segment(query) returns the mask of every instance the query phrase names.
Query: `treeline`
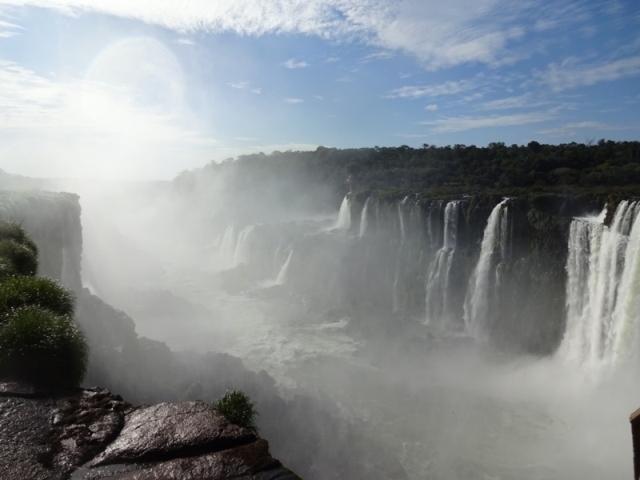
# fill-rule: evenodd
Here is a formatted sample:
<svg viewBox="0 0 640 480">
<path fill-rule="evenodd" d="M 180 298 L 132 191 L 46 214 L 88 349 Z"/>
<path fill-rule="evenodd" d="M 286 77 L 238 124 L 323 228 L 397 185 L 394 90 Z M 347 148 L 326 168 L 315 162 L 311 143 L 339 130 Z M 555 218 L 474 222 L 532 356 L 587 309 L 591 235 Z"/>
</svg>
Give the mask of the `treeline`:
<svg viewBox="0 0 640 480">
<path fill-rule="evenodd" d="M 197 181 L 216 178 L 224 175 L 226 188 L 234 192 L 272 195 L 273 185 L 279 186 L 276 194 L 288 199 L 309 195 L 309 188 L 328 187 L 338 198 L 350 189 L 387 190 L 422 192 L 435 189 L 448 192 L 471 193 L 479 189 L 505 191 L 524 189 L 569 193 L 594 190 L 606 191 L 622 187 L 638 188 L 640 184 L 640 142 L 618 142 L 601 140 L 596 142 L 547 145 L 533 141 L 525 145 L 507 145 L 499 142 L 483 147 L 460 145 L 440 147 L 424 144 L 422 148 L 412 148 L 407 146 L 346 149 L 319 147 L 314 151 L 293 151 L 246 155 L 219 163 L 212 162 L 200 170 L 184 172 L 177 177 L 174 183 L 179 190 L 191 190 Z"/>
</svg>

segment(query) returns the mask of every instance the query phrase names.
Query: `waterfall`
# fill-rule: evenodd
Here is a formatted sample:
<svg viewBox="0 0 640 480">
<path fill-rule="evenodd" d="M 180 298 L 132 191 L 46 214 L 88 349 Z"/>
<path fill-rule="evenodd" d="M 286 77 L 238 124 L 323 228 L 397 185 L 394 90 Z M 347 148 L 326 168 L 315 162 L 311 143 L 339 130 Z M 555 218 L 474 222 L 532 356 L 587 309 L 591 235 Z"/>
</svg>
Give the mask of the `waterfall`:
<svg viewBox="0 0 640 480">
<path fill-rule="evenodd" d="M 408 200 L 408 196 L 406 196 L 403 200 L 399 202 L 397 207 L 398 211 L 400 227 L 401 237 L 401 241 L 405 241 L 406 234 L 404 214 L 403 211 L 404 206 Z"/>
<path fill-rule="evenodd" d="M 229 225 L 225 231 L 222 240 L 220 247 L 220 255 L 224 261 L 230 261 L 234 258 L 236 245 L 235 236 L 235 229 L 233 225 Z"/>
<path fill-rule="evenodd" d="M 283 265 L 275 281 L 275 285 L 282 285 L 286 283 L 288 279 L 288 272 L 290 265 L 292 259 L 293 249 L 289 253 L 287 259 Z"/>
<path fill-rule="evenodd" d="M 348 230 L 351 225 L 351 218 L 349 201 L 347 196 L 345 196 L 340 208 L 337 222 L 334 227 L 335 229 Z"/>
<path fill-rule="evenodd" d="M 570 229 L 567 264 L 566 311 L 566 329 L 558 354 L 567 361 L 592 364 L 614 362 L 628 356 L 629 349 L 633 346 L 640 310 L 640 261 L 638 257 L 640 238 L 640 222 L 635 221 L 639 211 L 637 202 L 622 201 L 618 206 L 610 227 L 603 225 L 606 210 L 598 217 L 573 219 Z"/>
<path fill-rule="evenodd" d="M 251 234 L 255 228 L 255 226 L 251 225 L 242 230 L 238 236 L 237 244 L 235 248 L 234 255 L 234 265 L 238 265 L 241 263 L 247 263 L 249 259 L 249 247 L 248 242 Z"/>
<path fill-rule="evenodd" d="M 457 242 L 457 230 L 459 218 L 460 205 L 460 201 L 452 201 L 447 203 L 444 213 L 444 228 L 443 245 L 436 253 L 435 258 L 429 271 L 426 289 L 426 323 L 433 325 L 437 324 L 442 325 L 448 323 L 450 315 L 450 307 L 448 299 L 450 286 L 450 273 Z"/>
<path fill-rule="evenodd" d="M 361 215 L 359 234 L 360 238 L 364 236 L 366 232 L 368 224 L 368 208 L 371 198 L 369 196 L 365 202 Z"/>
<path fill-rule="evenodd" d="M 493 258 L 495 253 L 497 240 L 499 241 L 502 230 L 501 225 L 502 216 L 501 212 L 508 199 L 504 200 L 494 207 L 489 217 L 483 236 L 480 255 L 474 271 L 471 277 L 464 308 L 464 319 L 467 333 L 478 339 L 486 335 L 487 328 L 491 287 Z"/>
</svg>

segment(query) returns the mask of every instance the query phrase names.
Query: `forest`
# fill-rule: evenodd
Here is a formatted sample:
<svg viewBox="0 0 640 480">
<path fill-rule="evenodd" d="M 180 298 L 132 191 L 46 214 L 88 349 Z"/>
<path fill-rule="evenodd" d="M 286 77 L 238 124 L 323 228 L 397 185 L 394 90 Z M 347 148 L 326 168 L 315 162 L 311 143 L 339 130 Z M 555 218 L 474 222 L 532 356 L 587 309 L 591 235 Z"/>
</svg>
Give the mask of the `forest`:
<svg viewBox="0 0 640 480">
<path fill-rule="evenodd" d="M 622 189 L 628 194 L 637 195 L 640 191 L 640 141 L 615 142 L 602 139 L 598 142 L 574 143 L 551 145 L 531 141 L 526 145 L 506 145 L 500 142 L 491 143 L 486 147 L 459 145 L 439 147 L 426 144 L 421 148 L 412 148 L 407 146 L 346 149 L 319 147 L 314 151 L 276 151 L 269 155 L 261 153 L 241 156 L 220 163 L 211 162 L 200 170 L 182 172 L 174 181 L 175 188 L 182 191 L 190 190 L 197 177 L 212 178 L 224 174 L 228 175 L 227 184 L 230 190 L 259 192 L 266 178 L 280 179 L 294 188 L 298 185 L 322 185 L 334 189 L 338 198 L 350 189 L 422 193 L 428 196 L 460 194 L 472 194 L 478 191 L 517 196 L 522 190 L 566 194 L 605 193 Z M 284 196 L 292 193 L 284 189 Z"/>
</svg>

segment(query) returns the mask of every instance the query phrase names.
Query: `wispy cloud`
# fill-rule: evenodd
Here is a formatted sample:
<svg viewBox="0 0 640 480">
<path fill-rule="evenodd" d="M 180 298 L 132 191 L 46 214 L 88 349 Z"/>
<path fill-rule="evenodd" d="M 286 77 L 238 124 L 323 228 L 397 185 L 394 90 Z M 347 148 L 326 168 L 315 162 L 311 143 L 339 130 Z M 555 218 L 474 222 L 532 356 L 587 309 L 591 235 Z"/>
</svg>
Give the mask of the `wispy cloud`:
<svg viewBox="0 0 640 480">
<path fill-rule="evenodd" d="M 284 101 L 291 104 L 296 104 L 303 103 L 304 101 L 303 99 L 297 98 L 285 98 Z"/>
<path fill-rule="evenodd" d="M 469 63 L 497 64 L 514 61 L 519 55 L 509 48 L 526 38 L 527 32 L 568 28 L 587 19 L 589 11 L 597 8 L 584 1 L 566 0 L 531 0 L 520 2 L 505 0 L 450 0 L 446 2 L 372 0 L 237 0 L 230 2 L 203 0 L 183 0 L 179 2 L 158 1 L 92 0 L 0 0 L 0 5 L 28 5 L 56 9 L 71 16 L 83 11 L 99 12 L 154 24 L 179 32 L 235 32 L 242 35 L 293 34 L 313 35 L 337 41 L 356 41 L 388 51 L 401 51 L 416 57 L 429 69 L 433 69 Z M 544 23 L 549 17 L 555 21 Z"/>
<path fill-rule="evenodd" d="M 424 97 L 436 97 L 446 95 L 452 95 L 457 94 L 474 89 L 476 86 L 475 82 L 467 80 L 463 80 L 459 81 L 449 81 L 444 83 L 424 86 L 405 86 L 392 90 L 385 98 L 407 98 L 416 99 Z"/>
<path fill-rule="evenodd" d="M 2 17 L 7 15 L 0 10 L 0 38 L 10 38 L 19 35 L 24 28 L 19 25 L 6 20 L 2 20 Z"/>
<path fill-rule="evenodd" d="M 438 110 L 438 105 L 436 104 L 430 104 L 426 106 L 425 109 L 426 110 L 434 112 Z"/>
<path fill-rule="evenodd" d="M 394 53 L 387 51 L 382 51 L 378 52 L 375 52 L 367 55 L 362 58 L 362 61 L 366 62 L 376 60 L 386 60 L 390 59 L 394 57 Z"/>
<path fill-rule="evenodd" d="M 66 79 L 52 80 L 14 63 L 0 60 L 0 155 L 6 168 L 11 171 L 24 172 L 35 169 L 43 176 L 61 176 L 142 177 L 153 174 L 170 178 L 181 168 L 176 165 L 184 160 L 184 153 L 189 152 L 191 165 L 195 166 L 206 161 L 207 152 L 217 143 L 188 126 L 191 121 L 182 115 L 168 110 L 161 105 L 139 105 L 134 94 L 129 95 L 126 90 L 84 80 Z M 46 164 L 42 164 L 41 158 L 47 158 Z"/>
<path fill-rule="evenodd" d="M 250 82 L 246 81 L 242 81 L 240 82 L 236 82 L 228 83 L 228 84 L 231 88 L 238 89 L 245 89 L 249 88 L 250 84 Z"/>
<path fill-rule="evenodd" d="M 583 86 L 587 86 L 606 81 L 613 81 L 620 78 L 640 75 L 640 56 L 634 56 L 606 62 L 588 63 L 580 63 L 576 58 L 570 58 L 559 64 L 551 63 L 546 70 L 536 72 L 536 76 L 540 82 L 549 86 L 553 91 L 557 92 Z"/>
<path fill-rule="evenodd" d="M 603 131 L 626 130 L 638 129 L 638 125 L 617 125 L 607 124 L 596 121 L 583 121 L 581 122 L 573 122 L 560 126 L 537 131 L 537 133 L 554 137 L 567 137 L 575 135 L 577 130 L 594 130 Z"/>
<path fill-rule="evenodd" d="M 483 110 L 500 110 L 526 108 L 532 108 L 548 104 L 548 101 L 536 100 L 531 93 L 521 95 L 503 98 L 484 102 L 476 108 Z"/>
<path fill-rule="evenodd" d="M 179 38 L 175 40 L 175 43 L 183 45 L 195 45 L 195 43 L 193 40 L 186 38 Z"/>
<path fill-rule="evenodd" d="M 546 121 L 557 117 L 557 113 L 554 109 L 550 111 L 523 113 L 524 114 L 502 115 L 495 115 L 480 117 L 461 116 L 444 118 L 433 121 L 422 122 L 422 124 L 430 126 L 430 130 L 435 133 L 451 133 L 483 128 L 502 127 L 538 123 Z"/>
<path fill-rule="evenodd" d="M 310 66 L 307 62 L 303 61 L 296 61 L 296 60 L 292 58 L 283 63 L 282 65 L 290 69 L 295 69 L 308 67 Z"/>
</svg>

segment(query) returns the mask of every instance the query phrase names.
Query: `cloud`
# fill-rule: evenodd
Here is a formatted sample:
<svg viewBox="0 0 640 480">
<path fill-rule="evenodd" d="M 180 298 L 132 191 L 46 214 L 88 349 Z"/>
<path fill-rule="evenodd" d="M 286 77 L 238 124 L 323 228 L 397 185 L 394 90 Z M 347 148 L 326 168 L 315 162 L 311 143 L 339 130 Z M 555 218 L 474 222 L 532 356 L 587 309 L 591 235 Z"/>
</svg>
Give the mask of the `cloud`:
<svg viewBox="0 0 640 480">
<path fill-rule="evenodd" d="M 231 88 L 238 89 L 245 89 L 249 88 L 250 82 L 246 81 L 240 81 L 242 82 L 228 83 L 228 84 Z"/>
<path fill-rule="evenodd" d="M 292 69 L 304 68 L 310 66 L 307 62 L 304 61 L 296 62 L 296 60 L 292 58 L 281 64 L 287 68 Z"/>
<path fill-rule="evenodd" d="M 250 93 L 256 94 L 260 94 L 262 90 L 261 88 L 254 88 L 250 90 L 252 92 Z"/>
<path fill-rule="evenodd" d="M 2 19 L 2 17 L 8 17 L 0 9 L 0 38 L 10 38 L 16 36 L 20 34 L 19 30 L 23 30 L 23 27 L 14 23 Z"/>
<path fill-rule="evenodd" d="M 425 110 L 432 111 L 434 112 L 438 110 L 438 105 L 436 104 L 430 104 L 425 107 Z"/>
<path fill-rule="evenodd" d="M 568 123 L 562 126 L 541 130 L 536 133 L 557 137 L 564 137 L 576 135 L 576 130 L 585 129 L 605 131 L 608 130 L 625 130 L 636 129 L 637 125 L 616 125 L 606 124 L 596 121 L 584 121 L 580 122 L 574 122 Z"/>
<path fill-rule="evenodd" d="M 298 104 L 304 102 L 304 100 L 299 98 L 285 98 L 284 101 L 291 104 Z"/>
<path fill-rule="evenodd" d="M 556 109 L 544 112 L 534 112 L 510 115 L 495 115 L 483 117 L 478 117 L 462 116 L 445 118 L 434 121 L 422 122 L 422 124 L 431 126 L 431 131 L 435 133 L 451 133 L 465 131 L 482 128 L 499 127 L 503 127 L 536 123 L 547 121 L 556 117 Z"/>
<path fill-rule="evenodd" d="M 195 45 L 195 42 L 187 38 L 180 38 L 176 40 L 175 39 L 175 43 L 183 45 Z"/>
<path fill-rule="evenodd" d="M 445 2 L 418 0 L 271 0 L 267 2 L 260 0 L 213 1 L 207 0 L 183 0 L 179 2 L 142 0 L 134 2 L 127 0 L 0 0 L 0 5 L 27 5 L 55 9 L 65 14 L 76 15 L 83 11 L 102 13 L 153 24 L 182 33 L 199 31 L 210 32 L 234 32 L 241 35 L 288 34 L 314 35 L 328 40 L 363 43 L 388 51 L 400 51 L 416 57 L 430 70 L 468 63 L 498 64 L 513 61 L 519 57 L 509 48 L 525 39 L 528 32 L 566 29 L 589 18 L 589 11 L 596 11 L 597 7 L 588 2 L 571 0 L 530 0 L 519 2 L 504 0 L 449 0 Z M 544 23 L 549 17 L 555 21 Z"/>
<path fill-rule="evenodd" d="M 369 54 L 361 59 L 365 62 L 376 60 L 385 60 L 390 59 L 394 57 L 394 54 L 388 51 L 380 51 L 382 52 L 377 52 Z"/>
<path fill-rule="evenodd" d="M 548 104 L 548 101 L 535 100 L 530 92 L 519 96 L 515 96 L 498 99 L 485 102 L 476 108 L 482 110 L 500 110 L 524 108 L 532 108 Z"/>
<path fill-rule="evenodd" d="M 446 95 L 453 95 L 474 89 L 477 85 L 473 82 L 468 80 L 463 80 L 459 81 L 450 81 L 439 84 L 423 86 L 407 86 L 398 88 L 391 91 L 385 98 L 409 98 L 416 99 L 424 97 L 436 97 Z"/>
<path fill-rule="evenodd" d="M 546 71 L 539 71 L 535 73 L 536 77 L 542 84 L 546 84 L 555 92 L 585 86 L 593 85 L 597 83 L 616 80 L 620 78 L 640 75 L 640 56 L 634 56 L 612 61 L 595 63 L 580 63 L 576 58 L 570 58 L 559 64 L 552 63 L 548 67 Z"/>
<path fill-rule="evenodd" d="M 217 144 L 191 126 L 189 117 L 162 105 L 139 105 L 134 93 L 122 88 L 84 80 L 67 79 L 55 80 L 43 77 L 15 63 L 0 60 L 0 156 L 3 160 L 3 167 L 12 172 L 28 175 L 35 171 L 44 176 L 76 176 L 110 178 L 172 178 L 179 170 L 205 163 L 211 148 Z M 189 165 L 184 164 L 185 157 L 189 157 Z"/>
</svg>

